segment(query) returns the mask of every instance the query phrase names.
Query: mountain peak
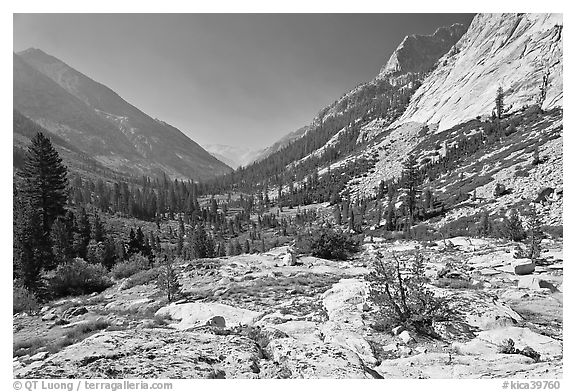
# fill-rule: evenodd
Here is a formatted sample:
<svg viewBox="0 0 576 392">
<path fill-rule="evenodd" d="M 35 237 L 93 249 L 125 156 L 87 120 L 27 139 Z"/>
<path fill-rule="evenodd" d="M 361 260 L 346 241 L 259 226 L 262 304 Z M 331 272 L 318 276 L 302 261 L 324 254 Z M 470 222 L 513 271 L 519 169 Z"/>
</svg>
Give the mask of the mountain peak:
<svg viewBox="0 0 576 392">
<path fill-rule="evenodd" d="M 155 175 L 166 174 L 172 178 L 183 178 L 204 179 L 229 172 L 230 168 L 215 158 L 179 130 L 166 123 L 155 120 L 123 99 L 109 87 L 97 82 L 58 59 L 38 49 L 31 48 L 14 55 L 14 108 L 24 115 L 110 169 L 132 175 L 136 174 Z"/>
<path fill-rule="evenodd" d="M 429 71 L 437 60 L 441 57 L 463 36 L 466 31 L 466 27 L 459 23 L 438 28 L 432 35 L 407 35 L 391 56 L 387 63 L 381 70 L 379 76 L 380 77 L 396 73 L 421 72 L 425 72 Z"/>
</svg>

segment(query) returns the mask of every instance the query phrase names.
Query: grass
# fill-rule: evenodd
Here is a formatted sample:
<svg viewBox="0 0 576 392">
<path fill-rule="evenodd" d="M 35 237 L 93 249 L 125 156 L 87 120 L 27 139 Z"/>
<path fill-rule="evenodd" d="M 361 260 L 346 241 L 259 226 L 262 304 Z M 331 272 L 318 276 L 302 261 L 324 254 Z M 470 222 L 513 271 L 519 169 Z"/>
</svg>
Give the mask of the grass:
<svg viewBox="0 0 576 392">
<path fill-rule="evenodd" d="M 147 284 L 156 280 L 159 274 L 159 268 L 152 268 L 152 269 L 141 271 L 136 273 L 128 278 L 125 284 L 125 289 L 129 289 L 138 285 L 143 285 Z"/>
<path fill-rule="evenodd" d="M 13 356 L 18 357 L 26 355 L 32 355 L 39 351 L 39 349 L 44 348 L 51 353 L 55 353 L 60 351 L 64 348 L 68 346 L 79 342 L 101 330 L 108 328 L 110 326 L 110 322 L 106 320 L 97 319 L 77 325 L 64 335 L 59 338 L 41 337 L 23 340 L 16 340 L 13 345 Z"/>
</svg>

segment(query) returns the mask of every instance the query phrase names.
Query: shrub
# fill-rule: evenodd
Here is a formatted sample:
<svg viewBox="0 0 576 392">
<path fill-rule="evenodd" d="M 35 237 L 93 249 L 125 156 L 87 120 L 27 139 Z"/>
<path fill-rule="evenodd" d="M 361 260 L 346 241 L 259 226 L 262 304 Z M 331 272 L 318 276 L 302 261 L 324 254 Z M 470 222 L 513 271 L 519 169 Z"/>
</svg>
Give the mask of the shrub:
<svg viewBox="0 0 576 392">
<path fill-rule="evenodd" d="M 89 294 L 95 292 L 100 292 L 111 286 L 112 282 L 108 279 L 106 268 L 99 264 L 90 264 L 80 258 L 76 258 L 71 261 L 58 266 L 53 277 L 49 280 L 49 291 L 56 296 L 76 295 Z"/>
<path fill-rule="evenodd" d="M 35 295 L 23 286 L 14 281 L 13 292 L 13 313 L 26 312 L 31 313 L 37 310 L 39 307 L 38 301 Z"/>
<path fill-rule="evenodd" d="M 563 237 L 563 226 L 559 226 L 543 225 L 542 230 L 551 237 L 554 238 L 562 239 Z"/>
<path fill-rule="evenodd" d="M 313 256 L 330 260 L 347 260 L 351 254 L 359 251 L 360 247 L 359 242 L 353 239 L 350 235 L 327 228 L 323 228 L 312 232 L 312 234 L 300 240 L 296 245 L 299 253 L 306 253 L 310 252 Z"/>
<path fill-rule="evenodd" d="M 492 221 L 487 210 L 483 210 L 480 216 L 480 219 L 476 225 L 476 232 L 478 236 L 485 237 L 489 236 L 492 233 L 493 229 L 492 225 Z"/>
<path fill-rule="evenodd" d="M 447 299 L 436 297 L 426 286 L 428 280 L 424 272 L 424 257 L 417 251 L 410 264 L 401 261 L 397 255 L 393 253 L 391 258 L 385 259 L 382 254 L 377 253 L 374 265 L 375 269 L 366 277 L 370 284 L 370 297 L 379 310 L 383 322 L 390 327 L 401 325 L 405 327 L 428 335 L 435 336 L 432 326 L 434 322 L 447 321 L 454 318 L 456 314 L 449 308 Z"/>
<path fill-rule="evenodd" d="M 120 279 L 129 277 L 141 271 L 148 269 L 150 266 L 150 260 L 139 253 L 130 256 L 129 260 L 122 262 L 118 263 L 112 268 L 111 272 L 112 276 L 116 279 Z"/>
<path fill-rule="evenodd" d="M 529 346 L 524 347 L 522 350 L 515 348 L 515 343 L 513 339 L 505 339 L 498 347 L 498 352 L 505 354 L 518 354 L 526 356 L 533 359 L 535 361 L 539 361 L 541 356 L 539 353 Z"/>
<path fill-rule="evenodd" d="M 436 240 L 442 237 L 437 233 L 435 229 L 429 225 L 425 224 L 420 224 L 412 227 L 412 238 L 419 241 L 430 240 Z"/>
<path fill-rule="evenodd" d="M 471 236 L 477 232 L 477 224 L 480 218 L 480 214 L 473 214 L 475 215 L 465 216 L 461 217 L 449 222 L 445 223 L 438 231 L 445 237 L 464 236 Z"/>
<path fill-rule="evenodd" d="M 510 217 L 508 218 L 504 217 L 503 226 L 505 236 L 510 240 L 517 242 L 522 241 L 526 238 L 526 233 L 522 225 L 520 218 L 516 209 L 512 209 L 510 213 Z"/>
</svg>

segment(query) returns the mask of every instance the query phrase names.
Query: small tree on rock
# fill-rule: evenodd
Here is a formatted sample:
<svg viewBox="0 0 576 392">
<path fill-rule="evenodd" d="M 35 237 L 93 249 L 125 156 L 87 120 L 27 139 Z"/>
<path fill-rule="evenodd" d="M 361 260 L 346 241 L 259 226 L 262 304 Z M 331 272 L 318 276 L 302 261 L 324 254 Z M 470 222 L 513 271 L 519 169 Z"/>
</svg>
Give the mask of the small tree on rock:
<svg viewBox="0 0 576 392">
<path fill-rule="evenodd" d="M 534 206 L 531 206 L 528 212 L 527 219 L 527 240 L 526 242 L 528 247 L 527 252 L 527 257 L 534 261 L 540 257 L 541 251 L 541 243 L 544 236 L 542 229 L 542 223 L 538 214 Z"/>
<path fill-rule="evenodd" d="M 157 285 L 160 290 L 166 295 L 169 303 L 177 296 L 181 295 L 181 286 L 178 280 L 177 273 L 175 269 L 172 257 L 165 255 L 160 267 L 160 272 L 157 279 Z"/>
<path fill-rule="evenodd" d="M 424 272 L 424 257 L 419 253 L 415 253 L 413 258 L 409 264 L 402 260 L 394 253 L 389 257 L 385 258 L 381 253 L 377 253 L 374 262 L 374 270 L 366 277 L 370 284 L 370 295 L 373 302 L 378 306 L 384 326 L 390 328 L 401 325 L 408 329 L 412 329 L 424 334 L 434 336 L 433 322 L 447 321 L 455 317 L 456 313 L 449 308 L 447 299 L 437 297 L 426 286 L 428 279 Z"/>
</svg>

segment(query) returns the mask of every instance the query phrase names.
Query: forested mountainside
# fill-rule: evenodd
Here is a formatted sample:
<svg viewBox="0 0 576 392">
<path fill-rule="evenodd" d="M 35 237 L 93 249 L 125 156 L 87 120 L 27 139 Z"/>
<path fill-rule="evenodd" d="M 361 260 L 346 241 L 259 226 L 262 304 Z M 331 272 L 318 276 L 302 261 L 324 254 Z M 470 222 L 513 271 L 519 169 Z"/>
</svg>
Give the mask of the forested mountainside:
<svg viewBox="0 0 576 392">
<path fill-rule="evenodd" d="M 318 194 L 309 200 L 326 201 L 350 194 L 354 198 L 375 197 L 381 182 L 399 178 L 407 156 L 412 153 L 418 157 L 419 165 L 436 164 L 446 151 L 445 147 L 435 156 L 425 158 L 426 152 L 419 148 L 435 139 L 437 134 L 450 128 L 466 129 L 472 120 L 477 121 L 480 128 L 500 129 L 514 123 L 515 129 L 519 126 L 530 128 L 532 123 L 523 124 L 519 119 L 537 121 L 534 116 L 522 114 L 530 107 L 546 113 L 562 108 L 562 16 L 545 14 L 484 14 L 476 16 L 468 30 L 458 25 L 440 29 L 432 36 L 410 36 L 404 40 L 375 79 L 354 89 L 325 109 L 315 118 L 310 129 L 287 146 L 257 163 L 211 182 L 213 192 L 229 189 L 249 190 L 270 190 L 274 197 L 279 193 L 309 192 L 318 177 L 323 178 Z M 495 113 L 497 95 L 503 103 L 502 113 Z M 454 132 L 454 135 L 471 144 L 467 135 Z M 498 138 L 499 143 L 513 143 L 514 138 Z M 561 124 L 555 123 L 555 129 L 561 133 Z M 544 139 L 539 142 L 544 145 L 549 141 Z M 451 140 L 439 140 L 440 145 Z M 488 134 L 482 132 L 485 141 Z"/>
<path fill-rule="evenodd" d="M 37 49 L 29 49 L 13 55 L 14 67 L 14 109 L 26 116 L 106 168 L 130 176 L 145 175 L 155 177 L 165 174 L 173 178 L 202 180 L 230 172 L 230 168 L 215 158 L 179 130 L 161 121 L 153 119 L 124 100 L 112 90 L 77 71 L 63 62 Z"/>
<path fill-rule="evenodd" d="M 362 84 L 344 95 L 319 113 L 311 124 L 291 134 L 267 150 L 266 156 L 246 168 L 241 169 L 230 175 L 221 177 L 214 181 L 217 189 L 233 186 L 237 189 L 243 189 L 267 182 L 275 185 L 292 180 L 300 180 L 310 173 L 314 168 L 338 161 L 361 148 L 369 136 L 363 132 L 363 125 L 372 121 L 379 121 L 383 127 L 390 124 L 402 114 L 409 102 L 410 98 L 420 85 L 426 74 L 430 72 L 436 60 L 449 50 L 466 30 L 462 25 L 456 24 L 449 27 L 440 28 L 431 36 L 411 36 L 406 38 L 392 56 L 388 66 L 384 67 L 380 74 L 370 82 Z M 414 67 L 413 62 L 423 58 L 427 59 L 418 67 Z M 292 164 L 289 171 L 285 169 Z"/>
</svg>

